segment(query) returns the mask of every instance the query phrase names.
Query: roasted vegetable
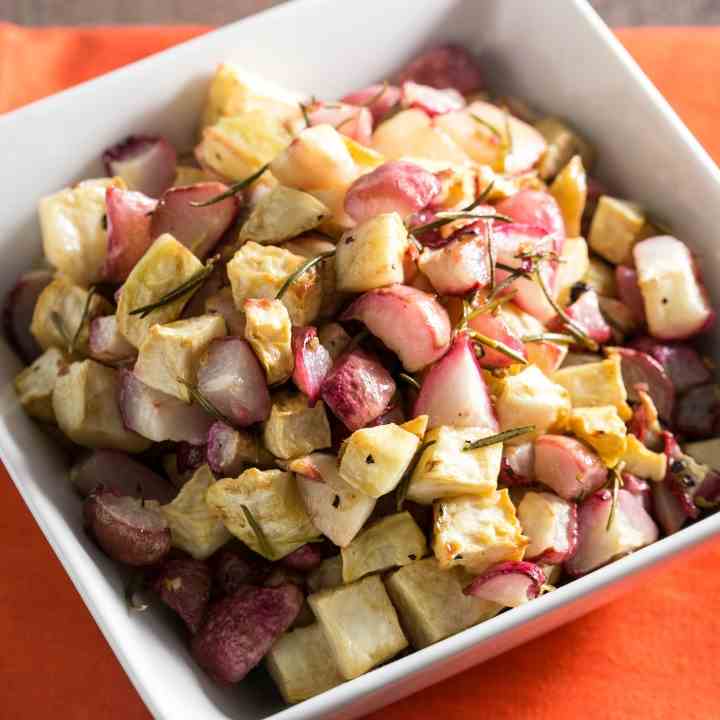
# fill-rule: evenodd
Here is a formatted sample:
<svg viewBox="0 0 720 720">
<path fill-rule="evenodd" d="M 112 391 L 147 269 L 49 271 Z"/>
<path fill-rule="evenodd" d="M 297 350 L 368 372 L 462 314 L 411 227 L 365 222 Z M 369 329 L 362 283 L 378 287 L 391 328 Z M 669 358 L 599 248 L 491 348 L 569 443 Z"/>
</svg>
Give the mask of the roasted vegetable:
<svg viewBox="0 0 720 720">
<path fill-rule="evenodd" d="M 313 407 L 309 407 L 307 398 L 303 395 L 294 395 L 287 393 L 278 393 L 273 399 L 270 414 L 263 427 L 263 441 L 266 449 L 276 457 L 285 460 L 299 457 L 330 446 L 331 436 L 324 405 L 321 401 Z"/>
<path fill-rule="evenodd" d="M 15 390 L 19 401 L 26 413 L 32 417 L 49 422 L 55 422 L 55 417 L 52 401 L 53 393 L 58 377 L 66 371 L 69 363 L 65 354 L 56 348 L 51 347 L 47 350 L 30 365 L 17 375 L 14 381 Z"/>
</svg>

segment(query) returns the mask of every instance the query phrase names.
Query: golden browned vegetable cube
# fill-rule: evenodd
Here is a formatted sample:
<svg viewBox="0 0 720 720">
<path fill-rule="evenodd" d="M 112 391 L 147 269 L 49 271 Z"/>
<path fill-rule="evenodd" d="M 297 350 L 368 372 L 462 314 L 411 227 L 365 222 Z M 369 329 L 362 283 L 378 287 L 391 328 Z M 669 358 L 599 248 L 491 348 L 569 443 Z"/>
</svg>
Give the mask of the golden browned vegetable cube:
<svg viewBox="0 0 720 720">
<path fill-rule="evenodd" d="M 15 391 L 24 410 L 32 417 L 49 422 L 55 422 L 55 417 L 52 402 L 53 391 L 58 378 L 67 368 L 69 361 L 65 354 L 56 348 L 49 348 L 28 367 L 19 373 L 14 380 Z"/>
<path fill-rule="evenodd" d="M 301 393 L 293 395 L 283 392 L 274 396 L 270 415 L 263 427 L 263 441 L 267 449 L 276 457 L 283 459 L 290 459 L 309 454 L 316 450 L 331 446 L 331 435 L 324 404 L 319 400 L 314 407 L 309 407 L 307 397 Z"/>
</svg>

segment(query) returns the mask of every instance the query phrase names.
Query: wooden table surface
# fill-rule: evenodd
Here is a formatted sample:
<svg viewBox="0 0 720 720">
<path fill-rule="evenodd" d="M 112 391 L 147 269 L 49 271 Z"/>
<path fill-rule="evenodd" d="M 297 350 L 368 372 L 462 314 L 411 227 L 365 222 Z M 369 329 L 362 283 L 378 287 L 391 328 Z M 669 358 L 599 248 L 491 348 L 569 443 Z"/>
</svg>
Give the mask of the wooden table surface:
<svg viewBox="0 0 720 720">
<path fill-rule="evenodd" d="M 224 24 L 276 4 L 282 0 L 16 0 L 0 0 L 0 20 L 29 25 L 59 25 L 137 23 L 173 23 Z M 592 4 L 611 26 L 648 25 L 720 25 L 720 0 L 591 0 Z M 565 0 L 545 0 L 559 3 Z"/>
</svg>

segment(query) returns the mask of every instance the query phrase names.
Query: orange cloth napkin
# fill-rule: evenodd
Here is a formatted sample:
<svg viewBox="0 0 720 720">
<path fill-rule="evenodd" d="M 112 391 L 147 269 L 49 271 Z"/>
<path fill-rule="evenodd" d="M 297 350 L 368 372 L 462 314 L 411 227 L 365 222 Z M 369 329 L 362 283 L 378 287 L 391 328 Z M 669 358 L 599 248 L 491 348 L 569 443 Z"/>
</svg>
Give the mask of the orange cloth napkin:
<svg viewBox="0 0 720 720">
<path fill-rule="evenodd" d="M 717 669 L 720 652 L 720 541 L 714 541 L 651 576 L 639 590 L 552 633 L 371 715 L 367 720 L 466 720 L 483 716 L 495 720 L 619 720 L 641 718 L 645 720 L 713 720 L 720 717 L 720 680 Z M 149 715 L 3 469 L 0 471 L 0 719 L 27 720 L 43 717 L 73 720 L 110 717 L 126 720 L 147 720 Z M 0 24 L 0 113 L 109 70 L 203 32 L 203 28 L 25 29 Z M 720 129 L 715 127 L 720 111 L 720 90 L 716 68 L 720 66 L 720 29 L 672 29 L 623 29 L 618 36 L 716 159 L 720 158 Z"/>
</svg>

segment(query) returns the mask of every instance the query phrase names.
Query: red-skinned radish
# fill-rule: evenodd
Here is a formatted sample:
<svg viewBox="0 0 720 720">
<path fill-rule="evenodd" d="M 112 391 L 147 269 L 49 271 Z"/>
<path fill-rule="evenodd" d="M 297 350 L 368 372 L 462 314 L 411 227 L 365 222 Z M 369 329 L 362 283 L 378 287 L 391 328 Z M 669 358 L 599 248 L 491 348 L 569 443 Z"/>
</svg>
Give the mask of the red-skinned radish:
<svg viewBox="0 0 720 720">
<path fill-rule="evenodd" d="M 710 383 L 712 377 L 712 373 L 698 352 L 688 344 L 682 343 L 663 343 L 647 336 L 634 339 L 630 346 L 651 356 L 661 364 L 672 382 L 677 393 L 681 395 L 694 386 Z"/>
<path fill-rule="evenodd" d="M 152 216 L 159 202 L 139 192 L 122 190 L 113 186 L 106 189 L 107 253 L 103 268 L 103 276 L 106 281 L 114 283 L 121 283 L 125 281 L 133 268 L 152 243 L 151 228 Z"/>
<path fill-rule="evenodd" d="M 708 294 L 702 282 L 699 269 L 687 246 L 676 238 L 669 236 L 657 236 L 640 241 L 633 247 L 633 255 L 637 272 L 638 282 L 643 298 L 649 334 L 657 339 L 685 339 L 708 329 L 714 321 L 715 312 L 711 307 Z"/>
<path fill-rule="evenodd" d="M 254 553 L 238 542 L 237 544 L 230 544 L 219 549 L 209 560 L 212 572 L 213 589 L 221 596 L 232 595 L 248 585 L 261 585 L 272 571 L 273 565 L 261 556 Z"/>
<path fill-rule="evenodd" d="M 307 108 L 307 113 L 311 126 L 323 124 L 331 125 L 339 132 L 364 145 L 370 145 L 373 126 L 373 116 L 368 108 L 357 106 L 343 102 L 336 102 L 330 103 L 318 102 Z"/>
<path fill-rule="evenodd" d="M 99 487 L 112 491 L 122 496 L 127 496 L 147 500 L 155 500 L 162 504 L 170 503 L 177 493 L 177 489 L 168 481 L 128 455 L 118 451 L 97 449 L 93 451 L 73 466 L 70 472 L 70 479 L 76 491 L 84 498 L 88 496 Z"/>
<path fill-rule="evenodd" d="M 418 268 L 427 277 L 435 291 L 441 295 L 462 296 L 487 285 L 490 280 L 490 270 L 486 237 L 467 234 L 458 237 L 442 247 L 435 249 L 428 247 L 423 249 L 418 262 Z"/>
<path fill-rule="evenodd" d="M 573 503 L 563 499 L 553 493 L 541 492 L 527 492 L 516 509 L 523 532 L 530 540 L 525 552 L 525 558 L 538 563 L 559 564 L 569 559 L 576 549 L 578 536 L 577 517 L 577 506 Z"/>
<path fill-rule="evenodd" d="M 641 385 L 646 389 L 653 401 L 660 417 L 667 421 L 672 418 L 675 399 L 675 390 L 671 381 L 664 369 L 654 358 L 647 354 L 630 348 L 619 347 L 612 350 L 620 355 L 623 379 L 629 399 L 634 402 L 640 401 L 636 386 Z"/>
<path fill-rule="evenodd" d="M 157 575 L 154 580 L 153 587 L 163 602 L 176 612 L 186 625 L 191 633 L 195 634 L 203 619 L 210 599 L 211 584 L 212 580 L 209 566 L 203 561 L 195 559 L 183 553 L 178 552 L 164 560 Z"/>
<path fill-rule="evenodd" d="M 471 329 L 505 345 L 522 357 L 526 357 L 525 347 L 523 343 L 512 330 L 501 314 L 483 313 L 471 318 L 469 325 Z M 477 359 L 482 368 L 504 368 L 516 363 L 516 360 L 501 352 L 483 345 L 484 354 Z"/>
<path fill-rule="evenodd" d="M 515 445 L 505 445 L 503 448 L 503 458 L 501 466 L 499 481 L 508 486 L 524 486 L 532 484 L 535 480 L 534 459 L 534 442 L 525 442 Z"/>
<path fill-rule="evenodd" d="M 235 218 L 238 208 L 238 201 L 234 195 L 205 207 L 195 207 L 190 203 L 201 203 L 227 191 L 228 187 L 220 182 L 203 182 L 192 185 L 172 188 L 163 195 L 152 216 L 151 234 L 154 239 L 165 233 L 170 233 L 179 242 L 187 247 L 200 259 L 204 259 L 220 240 Z"/>
<path fill-rule="evenodd" d="M 564 565 L 566 570 L 573 576 L 582 575 L 643 547 L 658 539 L 658 527 L 644 508 L 642 498 L 623 489 L 618 490 L 616 505 L 611 520 L 610 515 L 613 504 L 613 493 L 607 488 L 596 492 L 584 500 L 578 508 L 578 545 L 574 554 Z"/>
<path fill-rule="evenodd" d="M 251 669 L 257 665 L 280 635 L 288 629 L 299 613 L 303 600 L 302 592 L 294 585 L 289 584 L 274 588 L 242 588 L 232 595 L 222 598 L 209 606 L 204 622 L 192 640 L 192 652 L 195 659 L 214 679 L 226 683 L 236 683 L 243 679 Z"/>
<path fill-rule="evenodd" d="M 345 212 L 358 223 L 362 222 L 383 213 L 397 211 L 403 218 L 426 207 L 441 190 L 441 184 L 435 175 L 415 163 L 406 161 L 393 161 L 384 163 L 369 173 L 362 175 L 348 188 L 344 203 Z"/>
<path fill-rule="evenodd" d="M 336 362 L 324 381 L 321 390 L 322 399 L 335 416 L 352 432 L 366 426 L 384 412 L 396 390 L 396 386 L 390 374 L 383 366 L 376 357 L 361 349 L 356 348 L 343 354 Z"/>
<path fill-rule="evenodd" d="M 175 450 L 177 471 L 181 474 L 192 473 L 199 467 L 207 462 L 207 444 L 194 444 L 183 441 L 176 444 Z"/>
<path fill-rule="evenodd" d="M 714 434 L 717 428 L 720 417 L 720 392 L 717 385 L 712 384 L 693 386 L 678 402 L 674 417 L 674 425 L 679 432 L 693 438 L 703 439 Z"/>
<path fill-rule="evenodd" d="M 286 569 L 302 573 L 306 573 L 311 571 L 318 567 L 322 561 L 323 556 L 317 544 L 308 543 L 302 546 L 282 559 L 281 563 Z"/>
<path fill-rule="evenodd" d="M 493 566 L 476 577 L 464 590 L 464 594 L 476 597 L 508 607 L 516 607 L 538 596 L 545 582 L 545 576 L 541 568 L 532 562 L 522 561 L 508 561 Z"/>
<path fill-rule="evenodd" d="M 554 239 L 553 249 L 560 255 L 566 234 L 562 214 L 555 198 L 548 193 L 537 190 L 525 189 L 499 202 L 496 207 L 497 212 L 511 217 L 515 223 L 542 228 L 548 235 L 552 235 Z"/>
<path fill-rule="evenodd" d="M 419 370 L 443 356 L 449 347 L 451 331 L 450 322 L 446 311 L 433 296 L 406 285 L 397 284 L 366 292 L 350 305 L 340 318 L 345 321 L 356 320 L 364 323 L 368 330 L 377 337 L 391 350 L 397 354 L 406 370 L 412 372 Z"/>
<path fill-rule="evenodd" d="M 130 370 L 120 370 L 120 388 L 119 405 L 125 427 L 155 442 L 170 440 L 178 442 L 183 441 L 195 444 L 203 444 L 214 419 L 195 404 L 189 405 L 177 398 L 166 394 L 144 384 Z"/>
<path fill-rule="evenodd" d="M 455 338 L 448 352 L 430 368 L 423 380 L 419 394 L 413 408 L 413 416 L 428 414 L 430 428 L 446 425 L 461 427 L 482 427 L 497 433 L 499 426 L 472 342 L 466 333 L 458 333 Z"/>
<path fill-rule="evenodd" d="M 600 310 L 597 293 L 593 290 L 587 290 L 575 302 L 565 308 L 566 315 L 574 321 L 591 339 L 600 344 L 608 342 L 612 336 L 612 331 Z M 548 323 L 548 329 L 561 332 L 565 324 L 562 318 L 556 317 Z"/>
<path fill-rule="evenodd" d="M 397 84 L 408 81 L 412 81 L 440 89 L 447 88 L 453 88 L 459 92 L 465 94 L 482 88 L 484 84 L 482 72 L 478 63 L 471 53 L 459 45 L 448 44 L 435 47 L 422 53 L 413 59 L 397 73 Z"/>
<path fill-rule="evenodd" d="M 112 491 L 100 489 L 86 497 L 83 508 L 85 523 L 88 530 L 108 556 L 121 563 L 137 567 L 153 565 L 158 562 L 170 551 L 171 543 L 170 531 L 164 517 L 158 509 L 145 507 L 139 499 L 119 495 Z"/>
<path fill-rule="evenodd" d="M 401 94 L 400 88 L 394 85 L 377 83 L 353 92 L 341 98 L 341 102 L 352 105 L 366 107 L 372 115 L 374 123 L 378 123 L 388 114 L 390 110 L 400 102 Z"/>
<path fill-rule="evenodd" d="M 177 153 L 174 148 L 165 138 L 157 136 L 139 136 L 130 136 L 123 141 L 105 150 L 102 157 L 108 176 L 121 176 L 131 190 L 139 191 L 153 198 L 159 198 L 166 189 L 170 187 L 176 176 Z"/>
<path fill-rule="evenodd" d="M 212 341 L 201 359 L 197 374 L 198 390 L 226 417 L 235 424 L 242 427 L 266 420 L 270 412 L 271 402 L 264 371 L 248 343 L 243 339 L 236 337 L 225 337 Z"/>
<path fill-rule="evenodd" d="M 634 268 L 620 265 L 615 268 L 615 277 L 618 296 L 623 303 L 629 308 L 637 322 L 644 324 L 646 319 L 645 314 L 643 298 L 638 282 L 637 273 Z"/>
<path fill-rule="evenodd" d="M 547 434 L 539 437 L 535 443 L 535 475 L 538 482 L 548 487 L 565 500 L 576 500 L 588 495 L 602 486 L 607 480 L 607 469 L 595 452 L 578 440 L 566 436 Z"/>
<path fill-rule="evenodd" d="M 440 89 L 410 81 L 402 83 L 401 90 L 401 100 L 403 107 L 420 109 L 432 117 L 461 109 L 466 105 L 465 99 L 458 91 L 452 88 Z"/>
<path fill-rule="evenodd" d="M 3 328 L 5 336 L 9 343 L 27 364 L 31 363 L 42 354 L 42 350 L 29 330 L 37 300 L 43 290 L 53 280 L 53 273 L 48 270 L 34 270 L 21 275 L 12 289 L 6 297 L 3 309 Z"/>
<path fill-rule="evenodd" d="M 292 379 L 298 389 L 308 397 L 308 405 L 313 408 L 320 396 L 322 384 L 332 366 L 332 359 L 328 351 L 319 341 L 316 328 L 309 326 L 307 327 L 292 327 L 292 346 L 294 357 L 294 366 Z"/>
</svg>

